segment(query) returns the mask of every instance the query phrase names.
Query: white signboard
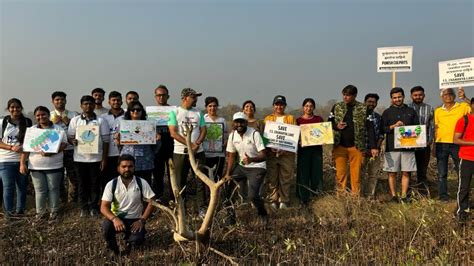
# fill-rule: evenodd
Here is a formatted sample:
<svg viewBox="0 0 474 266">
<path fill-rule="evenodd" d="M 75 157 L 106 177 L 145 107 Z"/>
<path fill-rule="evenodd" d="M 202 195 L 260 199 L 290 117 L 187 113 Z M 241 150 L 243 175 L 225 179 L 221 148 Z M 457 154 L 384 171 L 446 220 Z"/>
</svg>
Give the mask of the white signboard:
<svg viewBox="0 0 474 266">
<path fill-rule="evenodd" d="M 474 86 L 474 57 L 467 58 L 440 62 L 439 63 L 439 85 L 440 89 L 456 87 L 465 86 Z"/>
<path fill-rule="evenodd" d="M 120 135 L 120 145 L 147 145 L 156 144 L 156 129 L 154 121 L 140 120 L 120 120 L 120 127 L 119 131 Z"/>
<path fill-rule="evenodd" d="M 26 129 L 26 131 L 23 146 L 23 150 L 26 152 L 36 152 L 53 153 L 57 153 L 62 142 L 65 138 L 65 133 L 62 131 L 58 131 L 54 129 L 43 129 L 32 127 Z"/>
<path fill-rule="evenodd" d="M 168 124 L 169 117 L 169 113 L 176 110 L 178 108 L 175 106 L 146 106 L 145 108 L 149 120 L 153 120 L 155 121 L 157 126 L 167 126 Z"/>
<path fill-rule="evenodd" d="M 99 141 L 100 135 L 99 126 L 95 125 L 82 125 L 77 127 L 76 134 L 76 138 L 78 142 L 77 148 L 77 152 L 81 154 L 99 154 Z"/>
<path fill-rule="evenodd" d="M 413 46 L 402 46 L 400 47 L 385 47 L 377 48 L 377 72 L 412 72 L 412 64 Z"/>
<path fill-rule="evenodd" d="M 296 153 L 297 152 L 299 136 L 300 136 L 300 128 L 299 126 L 287 124 L 268 121 L 265 125 L 264 138 L 268 139 L 268 143 L 267 143 L 266 147 L 278 149 Z"/>
<path fill-rule="evenodd" d="M 394 128 L 394 145 L 396 149 L 407 148 L 421 148 L 427 146 L 426 135 L 426 125 L 414 125 L 410 126 L 403 126 Z"/>
</svg>

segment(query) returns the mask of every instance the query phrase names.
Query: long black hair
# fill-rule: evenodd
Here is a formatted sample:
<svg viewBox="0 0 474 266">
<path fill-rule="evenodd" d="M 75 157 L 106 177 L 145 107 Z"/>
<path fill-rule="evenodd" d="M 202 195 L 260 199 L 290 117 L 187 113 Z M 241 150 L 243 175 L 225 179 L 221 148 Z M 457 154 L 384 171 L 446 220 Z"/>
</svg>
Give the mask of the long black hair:
<svg viewBox="0 0 474 266">
<path fill-rule="evenodd" d="M 19 124 L 17 125 L 19 129 L 18 139 L 21 144 L 23 143 L 27 127 L 31 126 L 32 123 L 30 119 L 25 117 L 21 111 L 21 113 L 19 119 Z M 11 98 L 7 103 L 7 110 L 13 104 L 17 104 L 22 110 L 23 112 L 23 107 L 22 103 L 19 99 L 15 98 Z M 8 115 L 4 118 L 10 123 L 16 125 L 11 119 L 11 115 Z"/>
<path fill-rule="evenodd" d="M 138 101 L 133 101 L 129 103 L 127 107 L 127 110 L 124 115 L 124 119 L 127 120 L 131 120 L 131 114 L 130 114 L 133 107 L 138 105 L 142 110 L 140 120 L 145 120 L 147 119 L 147 115 L 143 105 Z"/>
</svg>

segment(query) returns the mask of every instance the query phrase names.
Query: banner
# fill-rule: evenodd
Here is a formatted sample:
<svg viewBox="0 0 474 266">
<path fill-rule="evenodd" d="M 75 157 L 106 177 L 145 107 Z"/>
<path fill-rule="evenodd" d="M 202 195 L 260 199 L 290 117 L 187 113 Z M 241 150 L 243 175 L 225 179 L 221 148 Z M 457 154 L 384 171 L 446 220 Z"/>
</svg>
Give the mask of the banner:
<svg viewBox="0 0 474 266">
<path fill-rule="evenodd" d="M 23 146 L 23 150 L 26 152 L 36 152 L 53 153 L 57 153 L 65 135 L 64 131 L 58 131 L 54 129 L 42 129 L 34 127 L 31 127 L 26 129 L 24 141 Z"/>
<path fill-rule="evenodd" d="M 77 127 L 76 134 L 76 139 L 78 143 L 77 148 L 77 152 L 81 154 L 99 154 L 99 143 L 100 135 L 99 126 L 95 125 L 81 125 Z"/>
<path fill-rule="evenodd" d="M 278 149 L 296 153 L 297 152 L 298 144 L 300 133 L 300 127 L 295 125 L 286 124 L 282 123 L 267 121 L 265 124 L 264 136 L 268 141 L 266 147 Z"/>
<path fill-rule="evenodd" d="M 403 126 L 394 128 L 394 145 L 396 149 L 407 148 L 421 148 L 427 146 L 426 135 L 426 125 L 414 125 L 412 126 Z"/>
<path fill-rule="evenodd" d="M 401 46 L 399 47 L 385 47 L 377 48 L 377 72 L 412 72 L 412 62 L 413 46 Z"/>
<path fill-rule="evenodd" d="M 474 86 L 474 57 L 470 57 L 472 58 L 468 58 L 439 62 L 439 87 L 440 89 L 456 87 L 465 86 Z"/>
<path fill-rule="evenodd" d="M 171 111 L 175 111 L 177 107 L 175 106 L 146 106 L 145 109 L 146 110 L 148 119 L 156 122 L 156 126 L 168 126 L 169 114 Z"/>
<path fill-rule="evenodd" d="M 206 128 L 207 130 L 206 137 L 202 143 L 204 151 L 207 153 L 220 153 L 224 152 L 224 124 L 222 123 L 206 122 Z"/>
<path fill-rule="evenodd" d="M 321 122 L 323 123 L 318 123 L 306 124 L 300 125 L 301 137 L 301 147 L 320 145 L 329 144 L 334 144 L 334 139 L 332 127 L 332 122 Z"/>
<path fill-rule="evenodd" d="M 119 129 L 120 136 L 120 145 L 147 145 L 156 144 L 156 129 L 155 122 L 146 120 L 120 120 L 120 131 Z"/>
</svg>

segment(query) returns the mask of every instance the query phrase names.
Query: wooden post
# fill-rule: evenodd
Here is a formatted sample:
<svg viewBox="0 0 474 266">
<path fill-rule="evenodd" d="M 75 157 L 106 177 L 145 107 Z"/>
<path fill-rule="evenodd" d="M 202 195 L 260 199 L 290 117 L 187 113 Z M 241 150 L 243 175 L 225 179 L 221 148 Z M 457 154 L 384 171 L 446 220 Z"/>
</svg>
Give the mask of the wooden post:
<svg viewBox="0 0 474 266">
<path fill-rule="evenodd" d="M 392 88 L 396 87 L 396 72 L 392 72 Z"/>
</svg>

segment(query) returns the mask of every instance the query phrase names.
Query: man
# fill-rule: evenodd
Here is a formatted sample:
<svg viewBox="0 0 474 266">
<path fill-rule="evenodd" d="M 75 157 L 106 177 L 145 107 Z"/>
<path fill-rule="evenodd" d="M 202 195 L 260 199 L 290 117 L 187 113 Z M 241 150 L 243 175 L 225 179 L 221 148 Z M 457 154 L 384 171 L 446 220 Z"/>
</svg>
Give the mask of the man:
<svg viewBox="0 0 474 266">
<path fill-rule="evenodd" d="M 412 108 L 416 111 L 421 125 L 426 125 L 427 141 L 427 146 L 424 148 L 420 148 L 415 150 L 415 155 L 417 167 L 417 187 L 419 188 L 419 192 L 424 195 L 427 195 L 428 191 L 427 182 L 427 169 L 429 164 L 431 151 L 431 144 L 433 143 L 434 135 L 434 125 L 433 121 L 434 117 L 434 109 L 430 105 L 423 102 L 425 97 L 424 88 L 420 86 L 415 86 L 410 90 L 412 102 L 407 106 Z"/>
<path fill-rule="evenodd" d="M 102 118 L 107 121 L 108 126 L 110 131 L 109 140 L 109 146 L 108 153 L 107 164 L 101 184 L 102 190 L 110 180 L 118 175 L 117 170 L 118 156 L 119 158 L 120 152 L 117 143 L 114 141 L 117 136 L 118 131 L 120 123 L 123 118 L 125 112 L 122 108 L 122 94 L 116 91 L 109 92 L 108 101 L 110 108 L 107 114 L 102 115 Z"/>
<path fill-rule="evenodd" d="M 197 97 L 202 95 L 202 93 L 198 93 L 194 90 L 190 88 L 184 88 L 181 93 L 181 105 L 174 111 L 170 112 L 168 125 L 170 134 L 174 141 L 173 161 L 175 169 L 175 173 L 180 189 L 186 185 L 188 173 L 190 169 L 190 165 L 188 153 L 188 148 L 186 144 L 185 130 L 185 124 L 193 128 L 191 136 L 191 148 L 199 165 L 204 165 L 205 159 L 205 155 L 201 144 L 203 142 L 206 135 L 206 128 L 203 114 L 198 110 L 193 107 L 197 101 Z"/>
<path fill-rule="evenodd" d="M 449 199 L 447 181 L 449 155 L 454 162 L 455 172 L 459 173 L 459 145 L 453 143 L 454 130 L 456 124 L 459 119 L 470 112 L 470 107 L 468 103 L 464 102 L 459 103 L 455 102 L 455 94 L 453 88 L 448 88 L 441 91 L 442 106 L 437 108 L 434 113 L 435 135 L 435 153 L 437 161 L 439 188 L 439 199 L 442 201 L 448 201 Z M 461 100 L 465 101 L 466 97 L 462 88 L 459 88 L 458 95 Z"/>
<path fill-rule="evenodd" d="M 153 210 L 153 206 L 151 202 L 155 195 L 146 180 L 138 177 L 134 177 L 134 170 L 135 160 L 132 155 L 125 154 L 118 157 L 118 165 L 117 170 L 120 176 L 107 183 L 102 198 L 100 211 L 105 218 L 102 224 L 103 234 L 107 243 L 108 249 L 116 255 L 120 253 L 116 238 L 116 232 L 124 232 L 126 241 L 126 254 L 144 242 L 146 232 L 145 227 L 145 223 Z M 146 205 L 145 212 L 143 208 L 142 198 L 150 200 Z"/>
<path fill-rule="evenodd" d="M 471 110 L 470 114 L 464 116 L 457 121 L 453 140 L 454 144 L 460 145 L 459 151 L 460 163 L 460 167 L 459 186 L 457 194 L 457 206 L 458 204 L 457 215 L 458 221 L 462 224 L 467 223 L 469 216 L 469 197 L 471 180 L 474 173 L 474 97 L 470 100 Z"/>
<path fill-rule="evenodd" d="M 374 199 L 378 181 L 378 172 L 380 168 L 380 159 L 378 155 L 372 156 L 367 138 L 366 144 L 367 144 L 366 150 L 364 158 L 364 170 L 363 172 L 367 174 L 366 183 L 364 187 L 364 194 Z M 379 151 L 384 138 L 384 135 L 381 129 L 381 115 L 374 111 L 377 106 L 379 98 L 379 95 L 374 93 L 369 93 L 364 97 L 364 102 L 370 112 L 369 119 L 372 123 L 374 127 L 375 139 L 376 147 Z"/>
<path fill-rule="evenodd" d="M 78 115 L 77 112 L 66 109 L 67 97 L 66 93 L 59 91 L 54 91 L 51 96 L 54 110 L 50 112 L 50 118 L 53 123 L 61 126 L 67 133 L 68 126 L 72 118 Z M 74 149 L 73 145 L 69 144 L 63 152 L 63 162 L 66 172 L 65 176 L 69 182 L 68 181 L 67 198 L 67 202 L 77 202 L 78 198 L 78 175 L 75 168 L 74 163 L 73 157 Z M 61 191 L 65 188 L 64 184 L 61 184 Z"/>
<path fill-rule="evenodd" d="M 94 112 L 95 103 L 93 97 L 89 95 L 81 96 L 81 105 L 82 113 L 72 119 L 69 125 L 67 134 L 69 143 L 74 144 L 74 160 L 76 168 L 78 172 L 79 180 L 79 199 L 81 210 L 80 217 L 85 217 L 89 211 L 90 216 L 96 216 L 100 197 L 100 173 L 105 169 L 107 160 L 109 143 L 109 127 L 106 120 L 98 116 Z M 84 125 L 93 125 L 98 127 L 99 132 L 97 132 L 98 142 L 98 153 L 79 153 L 78 146 L 78 140 L 76 134 L 78 127 Z"/>
<path fill-rule="evenodd" d="M 232 171 L 233 180 L 238 181 L 241 190 L 245 187 L 248 181 L 248 198 L 255 206 L 259 216 L 266 216 L 267 212 L 264 207 L 264 202 L 259 193 L 266 173 L 266 156 L 262 138 L 257 130 L 248 127 L 248 117 L 242 112 L 238 112 L 233 115 L 233 132 L 229 134 L 226 151 L 227 151 L 227 166 L 225 176 L 230 176 Z M 235 187 L 234 182 L 230 182 L 226 187 L 227 204 L 229 205 L 230 197 Z M 230 224 L 235 223 L 235 211 L 230 207 Z M 232 169 L 237 154 L 240 161 L 234 169 Z M 243 196 L 247 192 L 241 191 Z"/>
<path fill-rule="evenodd" d="M 335 104 L 331 111 L 331 116 L 329 119 L 332 123 L 334 131 L 334 141 L 333 156 L 336 167 L 336 187 L 338 194 L 346 191 L 347 181 L 347 164 L 349 161 L 351 191 L 352 195 L 356 197 L 360 196 L 361 191 L 360 186 L 361 182 L 360 178 L 361 168 L 363 161 L 363 157 L 368 145 L 371 156 L 376 157 L 379 152 L 376 145 L 374 128 L 372 122 L 369 118 L 371 112 L 366 105 L 360 102 L 356 101 L 358 90 L 354 85 L 349 85 L 342 89 L 343 101 Z"/>
<path fill-rule="evenodd" d="M 386 135 L 386 141 L 384 161 L 384 171 L 388 173 L 390 192 L 392 197 L 392 201 L 399 202 L 396 191 L 396 178 L 398 173 L 402 171 L 401 190 L 401 201 L 406 202 L 408 201 L 407 191 L 408 193 L 409 181 L 411 172 L 416 171 L 416 161 L 414 151 L 409 149 L 395 149 L 394 140 L 394 129 L 402 126 L 419 125 L 419 120 L 416 111 L 404 104 L 404 89 L 396 87 L 390 91 L 391 101 L 392 105 L 382 113 L 382 127 L 383 131 Z"/>
<path fill-rule="evenodd" d="M 139 101 L 139 94 L 135 91 L 129 91 L 128 93 L 127 91 L 126 98 L 126 105 L 127 107 L 129 103 L 133 101 Z"/>
<path fill-rule="evenodd" d="M 108 109 L 104 107 L 103 106 L 102 104 L 104 100 L 105 96 L 105 91 L 101 88 L 96 88 L 92 90 L 91 94 L 95 101 L 95 108 L 94 112 L 99 116 L 107 113 L 108 111 Z"/>
</svg>

